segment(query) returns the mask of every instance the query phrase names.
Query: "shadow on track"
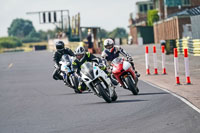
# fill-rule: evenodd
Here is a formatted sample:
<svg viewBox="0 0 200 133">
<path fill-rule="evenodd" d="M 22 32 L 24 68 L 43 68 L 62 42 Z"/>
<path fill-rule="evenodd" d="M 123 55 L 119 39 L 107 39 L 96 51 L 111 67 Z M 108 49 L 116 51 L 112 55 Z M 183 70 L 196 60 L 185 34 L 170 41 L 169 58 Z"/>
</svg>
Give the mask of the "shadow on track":
<svg viewBox="0 0 200 133">
<path fill-rule="evenodd" d="M 168 94 L 170 93 L 164 92 L 158 92 L 156 93 L 139 93 L 139 95 L 159 95 Z"/>
<path fill-rule="evenodd" d="M 132 100 L 118 100 L 112 103 L 122 103 L 135 102 L 140 102 L 149 101 L 147 100 L 143 100 L 136 99 Z"/>
<path fill-rule="evenodd" d="M 118 100 L 114 102 L 111 103 L 103 102 L 90 103 L 82 104 L 85 105 L 99 105 L 101 104 L 104 105 L 102 104 L 106 105 L 107 103 L 107 105 L 121 103 L 129 103 L 133 102 L 131 103 L 136 102 L 144 102 L 149 100 L 142 100 L 136 99 L 134 100 Z"/>
<path fill-rule="evenodd" d="M 130 94 L 122 95 L 119 96 L 134 96 L 147 95 L 157 95 L 170 94 L 166 92 L 159 92 L 157 93 L 140 93 L 137 95 Z"/>
<path fill-rule="evenodd" d="M 77 93 L 73 92 L 75 93 L 71 93 L 59 94 L 57 94 L 62 96 L 63 94 L 63 96 L 66 95 L 80 95 L 91 94 L 93 92 L 89 92 Z"/>
</svg>

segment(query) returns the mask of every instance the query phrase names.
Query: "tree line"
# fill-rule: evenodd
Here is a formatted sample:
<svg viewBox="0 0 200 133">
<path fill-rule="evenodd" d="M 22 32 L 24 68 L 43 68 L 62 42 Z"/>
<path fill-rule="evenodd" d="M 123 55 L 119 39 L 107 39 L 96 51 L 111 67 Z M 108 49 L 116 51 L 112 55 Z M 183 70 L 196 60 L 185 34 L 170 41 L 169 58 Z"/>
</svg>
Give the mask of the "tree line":
<svg viewBox="0 0 200 133">
<path fill-rule="evenodd" d="M 8 37 L 1 37 L 0 40 L 0 48 L 14 48 L 20 46 L 22 46 L 22 43 L 35 42 L 47 41 L 49 37 L 50 38 L 55 38 L 56 34 L 57 33 L 61 30 L 57 27 L 53 30 L 44 31 L 42 30 L 36 31 L 34 25 L 33 27 L 32 21 L 19 18 L 17 18 L 13 20 L 9 28 L 8 29 Z M 98 35 L 99 37 L 104 38 L 127 38 L 128 36 L 125 29 L 123 28 L 117 28 L 110 32 L 109 32 L 104 29 L 101 29 L 101 31 Z M 87 36 L 87 31 L 86 30 L 82 32 L 83 37 L 85 37 Z"/>
</svg>

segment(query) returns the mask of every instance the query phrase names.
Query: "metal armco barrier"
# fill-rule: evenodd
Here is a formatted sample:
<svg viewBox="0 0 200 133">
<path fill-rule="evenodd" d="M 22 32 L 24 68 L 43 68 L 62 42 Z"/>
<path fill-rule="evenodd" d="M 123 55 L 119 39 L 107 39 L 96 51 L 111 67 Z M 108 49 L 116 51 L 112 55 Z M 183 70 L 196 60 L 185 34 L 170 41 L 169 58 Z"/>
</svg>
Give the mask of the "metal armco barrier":
<svg viewBox="0 0 200 133">
<path fill-rule="evenodd" d="M 184 49 L 188 49 L 188 53 L 191 55 L 198 56 L 200 56 L 200 39 L 178 39 L 180 40 L 176 40 L 176 44 L 177 48 L 179 54 L 184 54 Z"/>
<path fill-rule="evenodd" d="M 36 51 L 41 50 L 46 50 L 47 48 L 47 46 L 45 45 L 36 45 L 32 48 Z"/>
</svg>

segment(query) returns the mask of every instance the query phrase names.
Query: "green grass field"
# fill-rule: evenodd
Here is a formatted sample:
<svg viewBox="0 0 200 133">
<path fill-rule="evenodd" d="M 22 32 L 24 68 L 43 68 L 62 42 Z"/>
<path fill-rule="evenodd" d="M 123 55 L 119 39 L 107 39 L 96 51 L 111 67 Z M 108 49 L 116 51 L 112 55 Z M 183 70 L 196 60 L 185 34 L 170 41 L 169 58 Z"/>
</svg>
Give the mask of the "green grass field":
<svg viewBox="0 0 200 133">
<path fill-rule="evenodd" d="M 33 51 L 33 47 L 36 45 L 46 45 L 48 48 L 48 42 L 44 41 L 46 42 L 41 42 L 27 43 L 22 43 L 24 44 L 20 47 L 12 48 L 7 49 L 9 48 L 2 48 L 0 49 L 0 53 L 7 52 L 21 51 L 28 52 Z"/>
</svg>

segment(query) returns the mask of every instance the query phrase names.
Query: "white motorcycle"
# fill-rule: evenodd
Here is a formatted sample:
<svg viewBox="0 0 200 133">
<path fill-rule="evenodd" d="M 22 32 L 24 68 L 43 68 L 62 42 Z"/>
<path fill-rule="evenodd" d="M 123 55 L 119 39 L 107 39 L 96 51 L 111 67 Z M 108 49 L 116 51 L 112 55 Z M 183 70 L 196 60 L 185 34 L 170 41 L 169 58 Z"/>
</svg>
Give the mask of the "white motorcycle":
<svg viewBox="0 0 200 133">
<path fill-rule="evenodd" d="M 117 100 L 117 95 L 115 91 L 115 87 L 113 86 L 111 81 L 107 74 L 102 70 L 99 67 L 97 63 L 93 62 L 85 62 L 81 67 L 81 72 L 80 70 L 82 80 L 86 85 L 89 89 L 93 91 L 95 95 L 99 96 L 97 97 L 102 97 L 106 102 L 110 103 Z"/>
<path fill-rule="evenodd" d="M 63 55 L 60 62 L 58 63 L 61 64 L 61 76 L 63 76 L 63 78 L 64 82 L 68 84 L 69 86 L 70 87 L 74 89 L 75 93 L 82 93 L 78 88 L 78 86 L 79 82 L 78 77 L 73 70 L 72 63 L 72 58 L 65 54 L 66 55 Z"/>
</svg>

